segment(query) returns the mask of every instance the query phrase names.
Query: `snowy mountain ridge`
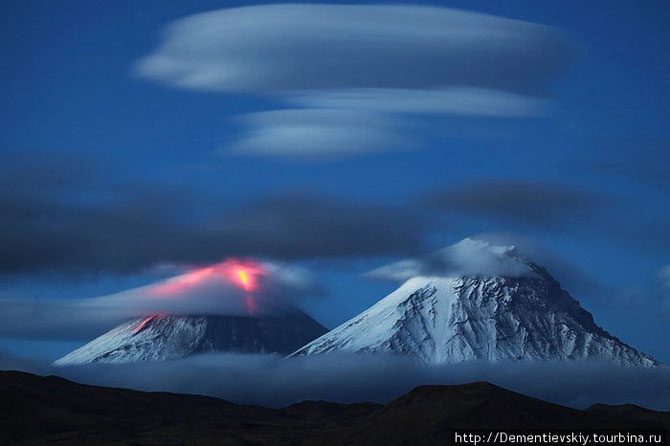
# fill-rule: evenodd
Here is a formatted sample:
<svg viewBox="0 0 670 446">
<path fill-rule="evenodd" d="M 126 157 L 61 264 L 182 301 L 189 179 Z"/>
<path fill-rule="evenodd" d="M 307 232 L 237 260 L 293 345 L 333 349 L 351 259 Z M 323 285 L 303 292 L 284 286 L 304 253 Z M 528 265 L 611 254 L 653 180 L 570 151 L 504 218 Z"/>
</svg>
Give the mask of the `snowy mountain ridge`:
<svg viewBox="0 0 670 446">
<path fill-rule="evenodd" d="M 471 360 L 497 361 L 508 360 L 563 360 L 594 359 L 612 361 L 621 365 L 652 366 L 659 364 L 654 358 L 629 346 L 596 325 L 591 314 L 580 306 L 545 269 L 520 254 L 515 247 L 499 246 L 483 241 L 466 239 L 459 243 L 439 251 L 426 259 L 402 261 L 374 270 L 373 275 L 396 278 L 409 277 L 401 286 L 367 310 L 296 351 L 295 356 L 333 352 L 388 353 L 406 355 L 425 363 L 450 363 Z"/>
</svg>

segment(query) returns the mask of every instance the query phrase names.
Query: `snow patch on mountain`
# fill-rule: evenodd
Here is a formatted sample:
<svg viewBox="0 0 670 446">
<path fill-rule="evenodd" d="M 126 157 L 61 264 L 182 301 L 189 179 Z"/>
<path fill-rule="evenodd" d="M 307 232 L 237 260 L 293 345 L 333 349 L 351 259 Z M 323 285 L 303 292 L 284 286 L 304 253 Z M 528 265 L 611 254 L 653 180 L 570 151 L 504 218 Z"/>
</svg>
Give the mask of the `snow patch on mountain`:
<svg viewBox="0 0 670 446">
<path fill-rule="evenodd" d="M 60 366 L 90 363 L 124 363 L 144 361 L 161 361 L 183 358 L 194 354 L 218 351 L 256 353 L 288 353 L 323 334 L 327 330 L 307 315 L 297 310 L 291 310 L 279 316 L 265 317 L 155 315 L 133 320 L 122 324 L 53 363 Z"/>
</svg>

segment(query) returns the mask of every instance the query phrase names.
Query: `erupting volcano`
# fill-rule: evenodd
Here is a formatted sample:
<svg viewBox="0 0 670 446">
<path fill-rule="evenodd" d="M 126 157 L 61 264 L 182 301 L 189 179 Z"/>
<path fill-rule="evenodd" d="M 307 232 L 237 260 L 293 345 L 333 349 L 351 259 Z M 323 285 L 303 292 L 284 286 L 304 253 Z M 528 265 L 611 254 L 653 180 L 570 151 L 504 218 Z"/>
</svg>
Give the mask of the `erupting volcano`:
<svg viewBox="0 0 670 446">
<path fill-rule="evenodd" d="M 227 304 L 236 303 L 241 309 L 242 314 L 229 315 L 207 314 L 176 314 L 160 313 L 147 315 L 122 324 L 55 362 L 56 366 L 98 362 L 119 363 L 176 359 L 204 352 L 289 353 L 325 333 L 324 327 L 294 306 L 283 300 L 280 305 L 268 304 L 270 293 L 263 289 L 263 284 L 271 282 L 262 264 L 250 261 L 228 260 L 218 264 L 193 270 L 184 274 L 144 288 L 148 297 L 180 301 L 191 299 L 200 292 L 211 294 L 213 290 L 227 290 L 213 300 Z"/>
</svg>

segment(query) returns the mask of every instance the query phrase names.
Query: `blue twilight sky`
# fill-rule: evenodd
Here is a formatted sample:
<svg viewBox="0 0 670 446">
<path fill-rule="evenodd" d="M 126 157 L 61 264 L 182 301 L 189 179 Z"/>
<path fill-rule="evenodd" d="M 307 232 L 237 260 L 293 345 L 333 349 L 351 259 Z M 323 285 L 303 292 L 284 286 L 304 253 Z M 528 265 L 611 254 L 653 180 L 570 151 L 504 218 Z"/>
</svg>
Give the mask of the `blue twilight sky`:
<svg viewBox="0 0 670 446">
<path fill-rule="evenodd" d="M 436 249 L 473 234 L 500 234 L 530 248 L 608 331 L 663 361 L 670 362 L 670 199 L 670 128 L 670 58 L 668 54 L 670 7 L 665 1 L 457 1 L 414 4 L 266 4 L 234 10 L 250 3 L 211 1 L 28 1 L 0 2 L 0 297 L 14 299 L 60 299 L 93 297 L 148 283 L 166 275 L 154 267 L 166 264 L 203 265 L 234 256 L 256 256 L 296 263 L 310 270 L 321 284 L 322 296 L 303 299 L 300 304 L 329 328 L 360 312 L 395 287 L 361 278 L 361 274 L 390 260 Z M 1 350 L 52 359 L 85 340 L 35 339 L 26 333 L 2 339 Z"/>
</svg>

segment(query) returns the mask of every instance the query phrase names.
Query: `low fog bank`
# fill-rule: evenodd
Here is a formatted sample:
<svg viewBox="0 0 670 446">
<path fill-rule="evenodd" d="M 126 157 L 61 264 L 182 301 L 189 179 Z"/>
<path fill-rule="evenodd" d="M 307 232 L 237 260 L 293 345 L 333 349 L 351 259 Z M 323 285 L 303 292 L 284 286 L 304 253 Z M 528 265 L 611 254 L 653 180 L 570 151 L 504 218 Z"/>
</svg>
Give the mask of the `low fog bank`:
<svg viewBox="0 0 670 446">
<path fill-rule="evenodd" d="M 583 409 L 597 402 L 615 404 L 631 403 L 658 410 L 670 410 L 670 367 L 664 366 L 650 369 L 624 368 L 597 362 L 531 363 L 503 363 L 489 364 L 476 362 L 436 366 L 422 365 L 400 357 L 350 355 L 328 355 L 287 359 L 273 355 L 207 354 L 176 361 L 122 365 L 92 365 L 60 368 L 0 355 L 0 369 L 21 370 L 41 374 L 53 374 L 78 382 L 95 385 L 130 388 L 140 390 L 201 394 L 214 396 L 238 403 L 249 403 L 272 407 L 280 407 L 304 400 L 324 400 L 336 402 L 372 401 L 387 402 L 419 385 L 428 384 L 459 384 L 477 381 L 487 381 L 509 389 L 552 402 Z"/>
</svg>

